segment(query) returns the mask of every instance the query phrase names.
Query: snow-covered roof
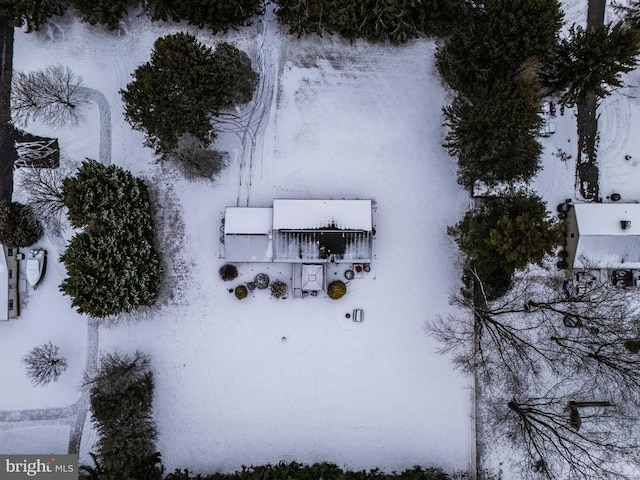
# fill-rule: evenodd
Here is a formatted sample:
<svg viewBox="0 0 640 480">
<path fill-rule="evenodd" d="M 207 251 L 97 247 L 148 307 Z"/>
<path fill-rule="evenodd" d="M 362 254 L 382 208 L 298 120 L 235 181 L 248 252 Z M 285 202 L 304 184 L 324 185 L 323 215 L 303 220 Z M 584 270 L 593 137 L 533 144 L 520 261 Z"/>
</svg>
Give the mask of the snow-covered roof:
<svg viewBox="0 0 640 480">
<path fill-rule="evenodd" d="M 621 269 L 640 268 L 640 236 L 589 235 L 579 237 L 576 252 L 575 259 L 573 263 L 573 268 L 602 268 Z"/>
<path fill-rule="evenodd" d="M 8 272 L 8 267 L 7 260 L 5 254 L 4 247 L 0 244 L 0 320 L 4 321 L 9 319 L 8 310 L 8 303 L 9 298 L 8 289 L 9 285 Z"/>
<path fill-rule="evenodd" d="M 263 208 L 251 207 L 227 207 L 225 211 L 225 234 L 267 234 L 272 230 L 273 213 L 273 209 L 268 207 Z"/>
<path fill-rule="evenodd" d="M 632 203 L 590 203 L 586 204 L 574 204 L 577 225 L 580 236 L 591 235 L 628 236 L 640 235 L 640 204 Z M 625 230 L 621 226 L 621 221 L 625 221 L 630 222 Z"/>
<path fill-rule="evenodd" d="M 323 290 L 323 265 L 303 265 L 302 270 L 302 290 L 308 290 L 319 291 Z"/>
<path fill-rule="evenodd" d="M 225 260 L 232 262 L 270 262 L 273 260 L 271 240 L 268 235 L 262 235 L 248 234 L 246 235 L 236 234 L 225 235 Z"/>
<path fill-rule="evenodd" d="M 586 268 L 593 267 L 618 269 L 633 268 L 640 268 L 640 204 L 593 203 L 574 205 L 578 235 L 575 257 L 573 268 Z"/>
<path fill-rule="evenodd" d="M 304 230 L 321 229 L 329 227 L 341 230 L 357 230 L 372 231 L 372 200 L 327 200 L 305 199 L 301 200 L 289 199 L 275 199 L 273 207 L 273 228 L 277 230 Z"/>
</svg>

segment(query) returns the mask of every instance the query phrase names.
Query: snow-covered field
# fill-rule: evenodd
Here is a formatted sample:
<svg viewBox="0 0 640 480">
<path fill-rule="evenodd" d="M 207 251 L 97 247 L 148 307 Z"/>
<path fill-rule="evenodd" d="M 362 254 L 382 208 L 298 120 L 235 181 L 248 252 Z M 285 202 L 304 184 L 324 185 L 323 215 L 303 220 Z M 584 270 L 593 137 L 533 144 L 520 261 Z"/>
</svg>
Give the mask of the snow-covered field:
<svg viewBox="0 0 640 480">
<path fill-rule="evenodd" d="M 446 226 L 456 222 L 468 206 L 467 194 L 456 185 L 454 163 L 442 148 L 441 107 L 449 101 L 433 69 L 434 42 L 422 40 L 400 47 L 351 44 L 334 37 L 296 39 L 276 30 L 273 22 L 214 37 L 187 28 L 211 46 L 225 39 L 249 53 L 264 79 L 253 103 L 220 126 L 219 149 L 230 152 L 230 166 L 213 182 L 188 182 L 170 168 L 159 167 L 123 118 L 119 90 L 127 84 L 134 69 L 148 59 L 154 39 L 182 28 L 132 19 L 118 35 L 77 23 L 66 23 L 41 34 L 16 33 L 14 66 L 19 70 L 32 70 L 57 62 L 68 66 L 105 95 L 112 109 L 112 161 L 148 179 L 161 200 L 161 237 L 174 296 L 165 293 L 157 306 L 100 331 L 100 352 L 143 350 L 151 355 L 156 383 L 154 412 L 159 431 L 158 447 L 168 470 L 187 467 L 195 473 L 236 470 L 243 465 L 295 460 L 300 462 L 329 461 L 351 468 L 401 469 L 423 464 L 467 470 L 474 455 L 469 380 L 454 372 L 447 357 L 436 354 L 438 345 L 422 331 L 426 319 L 449 312 L 448 293 L 458 285 L 458 251 L 446 234 Z M 224 285 L 216 273 L 222 264 L 219 228 L 225 205 L 270 206 L 274 198 L 374 198 L 375 257 L 370 274 L 352 282 L 344 299 L 273 300 L 262 291 L 239 303 L 227 290 L 261 271 L 287 282 L 289 271 L 285 265 L 243 265 L 239 281 Z M 25 295 L 21 318 L 0 326 L 0 421 L 4 411 L 66 407 L 78 401 L 87 352 L 87 320 L 74 312 L 57 288 L 65 273 L 57 259 L 71 233 L 63 236 L 43 239 L 42 245 L 49 250 L 49 266 L 42 286 Z M 632 132 L 640 111 L 637 98 L 638 71 L 627 76 L 628 86 L 603 101 L 600 111 L 601 194 L 620 193 L 624 200 L 638 201 L 640 147 Z M 531 185 L 548 201 L 550 211 L 565 198 L 574 198 L 576 132 L 574 112 L 553 118 L 558 133 L 544 140 L 543 170 Z M 0 422 L 0 453 L 61 453 L 67 450 L 70 428 L 65 422 Z M 101 128 L 97 107 L 91 106 L 78 128 L 53 132 L 40 124 L 29 125 L 30 132 L 60 137 L 63 153 L 73 160 L 98 157 Z M 30 348 L 50 340 L 59 347 L 70 366 L 57 383 L 32 388 L 19 361 Z M 586 1 L 566 1 L 568 21 L 582 22 L 586 14 Z M 95 439 L 88 423 L 83 436 L 81 458 L 85 461 Z M 354 308 L 364 308 L 366 321 L 359 325 L 344 317 Z M 554 155 L 560 149 L 573 157 L 565 161 Z"/>
<path fill-rule="evenodd" d="M 352 44 L 333 38 L 296 39 L 279 33 L 256 37 L 256 26 L 213 39 L 199 31 L 198 36 L 209 44 L 226 38 L 256 58 L 256 68 L 275 79 L 275 88 L 261 93 L 261 121 L 249 130 L 230 123 L 223 125 L 218 146 L 230 152 L 231 164 L 214 183 L 185 181 L 170 169 L 162 170 L 141 145 L 143 137 L 124 122 L 118 93 L 136 66 L 147 60 L 154 38 L 179 29 L 136 20 L 119 37 L 74 22 L 48 35 L 16 34 L 15 69 L 30 70 L 55 62 L 69 65 L 89 86 L 103 92 L 112 106 L 112 161 L 149 179 L 173 203 L 164 209 L 167 218 L 178 212 L 180 219 L 169 226 L 169 242 L 180 247 L 169 257 L 173 268 L 182 268 L 174 299 L 164 297 L 160 306 L 138 314 L 131 323 L 100 330 L 100 352 L 141 350 L 151 354 L 156 382 L 154 415 L 160 432 L 158 446 L 167 468 L 188 467 L 192 472 L 229 471 L 244 465 L 293 460 L 303 462 L 330 461 L 355 469 L 379 467 L 389 471 L 431 464 L 448 470 L 469 468 L 472 446 L 469 380 L 453 371 L 447 357 L 436 354 L 438 346 L 423 331 L 424 320 L 448 311 L 447 293 L 458 284 L 457 251 L 444 230 L 461 216 L 469 201 L 455 181 L 455 165 L 442 148 L 441 107 L 448 101 L 433 68 L 434 42 L 419 40 L 401 48 Z M 225 205 L 269 206 L 273 198 L 371 198 L 375 200 L 375 260 L 367 277 L 353 281 L 345 299 L 272 300 L 264 292 L 239 303 L 216 274 L 220 264 L 219 227 Z M 55 262 L 65 243 L 61 238 L 46 240 L 51 266 L 43 287 L 28 297 L 21 318 L 0 327 L 1 383 L 0 410 L 70 405 L 78 399 L 86 346 L 86 320 L 75 314 L 56 288 L 65 270 Z M 59 346 L 71 365 L 57 384 L 35 388 L 26 381 L 19 359 L 30 347 L 50 339 Z M 30 126 L 30 131 L 60 136 L 63 152 L 74 159 L 97 158 L 100 130 L 97 108 L 91 107 L 79 128 L 54 133 L 39 125 Z M 67 437 L 24 426 L 19 433 L 33 452 L 66 450 Z M 260 271 L 286 280 L 287 269 L 280 265 L 241 267 L 244 282 Z M 355 324 L 344 315 L 356 307 L 366 310 L 365 323 Z M 85 457 L 96 437 L 86 428 L 81 452 Z M 0 436 L 0 452 L 18 434 Z M 239 142 L 245 130 L 252 140 L 249 151 Z M 239 121 L 256 122 L 243 111 Z"/>
</svg>

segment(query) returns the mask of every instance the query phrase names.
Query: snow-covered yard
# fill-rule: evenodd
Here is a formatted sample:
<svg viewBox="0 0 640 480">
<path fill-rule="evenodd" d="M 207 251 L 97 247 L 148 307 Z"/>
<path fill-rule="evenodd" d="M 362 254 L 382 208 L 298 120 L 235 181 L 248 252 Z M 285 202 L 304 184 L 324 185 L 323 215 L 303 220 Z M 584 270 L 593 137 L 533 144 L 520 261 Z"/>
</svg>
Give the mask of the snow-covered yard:
<svg viewBox="0 0 640 480">
<path fill-rule="evenodd" d="M 15 69 L 30 70 L 58 61 L 84 77 L 86 85 L 104 92 L 112 107 L 113 162 L 150 179 L 171 198 L 182 219 L 168 230 L 181 248 L 171 261 L 185 272 L 174 298 L 136 316 L 135 321 L 99 331 L 101 352 L 140 350 L 151 354 L 156 382 L 154 415 L 159 429 L 158 447 L 168 470 L 187 466 L 192 472 L 229 471 L 244 465 L 293 460 L 303 462 L 330 461 L 355 469 L 379 467 L 390 470 L 428 464 L 450 469 L 468 469 L 472 453 L 470 381 L 453 371 L 448 358 L 435 353 L 438 347 L 423 331 L 424 320 L 448 312 L 448 292 L 458 284 L 457 251 L 445 228 L 459 219 L 468 204 L 467 196 L 456 184 L 454 163 L 442 148 L 441 106 L 448 101 L 433 68 L 434 42 L 420 40 L 399 48 L 350 43 L 334 38 L 295 39 L 278 33 L 261 52 L 267 64 L 263 70 L 277 77 L 273 96 L 266 95 L 265 120 L 254 133 L 254 153 L 247 158 L 237 128 L 225 124 L 218 145 L 231 153 L 231 164 L 214 183 L 187 182 L 169 169 L 161 170 L 142 146 L 142 137 L 124 122 L 118 93 L 137 65 L 147 60 L 155 37 L 178 30 L 137 20 L 119 37 L 76 23 L 64 26 L 53 36 L 16 33 Z M 374 254 L 371 273 L 350 283 L 348 295 L 337 302 L 324 298 L 273 300 L 263 291 L 239 303 L 219 277 L 220 258 L 219 227 L 224 207 L 248 200 L 251 206 L 269 206 L 274 198 L 371 198 L 376 201 Z M 0 394 L 0 410 L 67 405 L 77 401 L 86 349 L 86 320 L 70 310 L 69 301 L 56 290 L 64 269 L 55 263 L 65 241 L 55 238 L 49 243 L 51 267 L 43 287 L 28 298 L 21 318 L 2 326 L 0 383 L 10 386 Z M 29 347 L 47 340 L 59 343 L 71 366 L 58 383 L 34 389 L 26 380 L 19 359 Z M 58 132 L 63 150 L 73 159 L 97 158 L 100 128 L 95 106 L 78 129 Z M 258 49 L 254 27 L 213 39 L 200 32 L 197 36 L 210 43 L 226 38 L 255 57 Z M 35 427 L 24 432 L 33 448 L 51 449 L 51 437 Z M 274 278 L 287 273 L 278 265 L 241 267 L 247 280 L 262 270 Z M 366 320 L 359 325 L 344 316 L 354 308 L 364 308 Z M 81 452 L 85 461 L 94 437 L 87 427 Z M 53 134 L 42 126 L 33 125 L 31 132 Z M 10 439 L 0 436 L 0 451 Z M 66 450 L 66 437 L 58 449 Z"/>
</svg>

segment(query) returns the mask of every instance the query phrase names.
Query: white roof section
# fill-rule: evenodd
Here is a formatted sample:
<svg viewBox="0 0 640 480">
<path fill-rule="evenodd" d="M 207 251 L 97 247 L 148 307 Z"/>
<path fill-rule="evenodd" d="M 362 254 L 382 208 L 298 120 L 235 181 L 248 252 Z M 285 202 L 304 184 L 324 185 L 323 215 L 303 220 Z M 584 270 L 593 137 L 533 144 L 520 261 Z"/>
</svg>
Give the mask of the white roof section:
<svg viewBox="0 0 640 480">
<path fill-rule="evenodd" d="M 302 270 L 302 290 L 317 291 L 323 290 L 323 265 L 303 265 Z"/>
<path fill-rule="evenodd" d="M 9 285 L 8 270 L 8 266 L 7 261 L 5 255 L 4 247 L 0 244 L 0 321 L 4 321 L 9 320 L 8 299 L 9 294 L 8 289 Z"/>
<path fill-rule="evenodd" d="M 246 234 L 248 235 L 232 234 L 230 235 L 225 235 L 225 260 L 232 262 L 269 262 L 273 261 L 272 246 L 272 242 L 268 235 Z"/>
<path fill-rule="evenodd" d="M 616 236 L 595 235 L 591 236 L 579 236 L 575 258 L 573 265 L 574 268 L 598 268 L 621 269 L 635 269 L 640 268 L 640 236 L 635 235 L 631 236 Z"/>
<path fill-rule="evenodd" d="M 621 269 L 640 268 L 640 204 L 616 203 L 590 203 L 588 204 L 574 204 L 578 234 L 575 258 L 573 268 L 600 268 Z M 622 228 L 622 221 L 627 221 L 626 228 Z"/>
<path fill-rule="evenodd" d="M 325 200 L 305 199 L 301 200 L 289 199 L 275 199 L 273 207 L 273 228 L 277 230 L 302 230 L 306 229 L 310 230 L 326 228 L 330 226 L 339 230 L 357 230 L 372 231 L 372 200 Z"/>
<path fill-rule="evenodd" d="M 273 208 L 267 207 L 226 207 L 225 212 L 225 234 L 269 234 L 272 228 L 273 214 Z"/>
<path fill-rule="evenodd" d="M 640 204 L 618 203 L 589 203 L 587 204 L 574 204 L 577 225 L 580 236 L 591 235 L 628 236 L 640 235 Z M 621 229 L 621 221 L 629 221 L 631 222 L 626 229 Z"/>
</svg>

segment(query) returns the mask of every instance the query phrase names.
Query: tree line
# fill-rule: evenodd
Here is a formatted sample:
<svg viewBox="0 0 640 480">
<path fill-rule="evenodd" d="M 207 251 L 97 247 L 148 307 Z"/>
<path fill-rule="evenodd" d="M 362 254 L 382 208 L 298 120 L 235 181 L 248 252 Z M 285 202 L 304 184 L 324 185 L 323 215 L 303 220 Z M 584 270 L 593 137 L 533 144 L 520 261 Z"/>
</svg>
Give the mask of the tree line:
<svg viewBox="0 0 640 480">
<path fill-rule="evenodd" d="M 544 257 L 562 242 L 562 225 L 551 216 L 542 200 L 525 186 L 540 171 L 542 148 L 539 140 L 543 97 L 549 96 L 559 103 L 562 109 L 572 107 L 591 93 L 602 99 L 611 93 L 611 89 L 621 85 L 621 75 L 637 66 L 640 41 L 638 30 L 627 21 L 588 30 L 573 25 L 564 39 L 559 34 L 564 18 L 557 0 L 489 0 L 468 3 L 463 20 L 452 29 L 452 34 L 436 51 L 436 65 L 443 81 L 455 93 L 451 104 L 443 108 L 444 124 L 448 129 L 444 146 L 458 162 L 458 182 L 475 196 L 480 186 L 485 192 L 479 209 L 467 213 L 462 221 L 450 228 L 449 232 L 466 255 L 467 265 L 482 278 L 488 295 L 496 297 L 504 293 L 513 274 L 531 263 L 541 265 Z"/>
<path fill-rule="evenodd" d="M 178 2 L 166 0 L 44 0 L 36 2 L 25 0 L 6 0 L 0 7 L 0 15 L 11 19 L 14 26 L 25 26 L 28 31 L 39 31 L 50 18 L 63 15 L 68 11 L 74 11 L 81 20 L 94 25 L 99 24 L 110 30 L 114 30 L 118 28 L 122 19 L 130 14 L 145 15 L 155 21 L 168 21 L 185 22 L 200 28 L 209 28 L 213 33 L 245 25 L 253 16 L 261 13 L 263 9 L 263 0 L 191 0 Z"/>
<path fill-rule="evenodd" d="M 423 35 L 437 35 L 446 33 L 449 27 L 457 21 L 460 14 L 464 12 L 464 0 L 319 0 L 310 2 L 303 0 L 274 0 L 278 7 L 276 13 L 280 21 L 288 25 L 290 33 L 298 35 L 313 33 L 313 34 L 336 33 L 350 40 L 361 39 L 380 42 L 387 41 L 398 44 Z"/>
</svg>

